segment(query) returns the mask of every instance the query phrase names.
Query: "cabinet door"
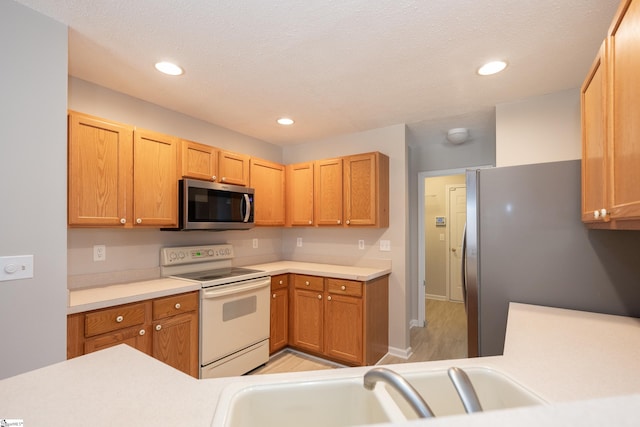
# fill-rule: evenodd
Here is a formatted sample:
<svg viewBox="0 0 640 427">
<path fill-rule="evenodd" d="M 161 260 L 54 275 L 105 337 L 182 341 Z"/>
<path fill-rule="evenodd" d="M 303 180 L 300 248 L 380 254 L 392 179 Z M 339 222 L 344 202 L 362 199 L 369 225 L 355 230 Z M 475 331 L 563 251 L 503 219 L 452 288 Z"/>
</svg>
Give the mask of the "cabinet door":
<svg viewBox="0 0 640 427">
<path fill-rule="evenodd" d="M 352 297 L 332 294 L 327 294 L 324 307 L 325 313 L 325 334 L 324 349 L 325 355 L 331 358 L 354 364 L 361 365 L 363 361 L 363 311 L 361 298 Z"/>
<path fill-rule="evenodd" d="M 153 322 L 153 357 L 171 366 L 196 378 L 199 378 L 198 355 L 198 317 L 195 311 L 160 320 Z"/>
<path fill-rule="evenodd" d="M 181 160 L 180 164 L 182 177 L 213 181 L 217 180 L 218 154 L 218 150 L 214 147 L 186 140 L 181 140 Z"/>
<path fill-rule="evenodd" d="M 177 142 L 173 137 L 146 130 L 136 129 L 134 133 L 134 168 L 133 172 L 134 226 L 177 226 Z"/>
<path fill-rule="evenodd" d="M 299 289 L 293 289 L 293 305 L 292 322 L 291 345 L 300 349 L 316 353 L 321 353 L 323 349 L 323 295 L 322 291 Z"/>
<path fill-rule="evenodd" d="M 364 226 L 389 227 L 389 158 L 381 153 L 375 152 L 346 157 L 344 161 L 344 219 L 347 226 Z"/>
<path fill-rule="evenodd" d="M 607 141 L 606 128 L 606 61 L 605 57 L 606 43 L 601 46 L 599 54 L 581 88 L 582 154 L 582 222 L 600 221 L 600 210 L 608 206 L 606 195 L 606 145 Z M 597 212 L 596 217 L 593 212 Z"/>
<path fill-rule="evenodd" d="M 315 168 L 315 220 L 317 225 L 340 226 L 343 222 L 343 159 L 339 158 L 337 159 L 329 159 L 316 161 Z"/>
<path fill-rule="evenodd" d="M 249 156 L 237 153 L 225 151 L 220 151 L 218 156 L 219 160 L 218 168 L 220 179 L 219 177 L 219 182 L 223 183 L 243 186 L 247 186 L 249 182 Z"/>
<path fill-rule="evenodd" d="M 255 189 L 254 200 L 255 207 L 254 212 L 255 225 L 267 226 L 283 226 L 285 223 L 285 167 L 280 164 L 274 163 L 259 159 L 252 158 L 250 161 L 250 187 Z"/>
<path fill-rule="evenodd" d="M 123 329 L 86 339 L 84 343 L 84 354 L 100 350 L 124 343 L 147 354 L 151 354 L 151 343 L 150 332 L 146 326 L 142 325 Z"/>
<path fill-rule="evenodd" d="M 288 288 L 281 288 L 277 289 L 272 289 L 271 310 L 270 337 L 270 355 L 284 348 L 288 345 L 288 318 L 289 314 L 288 297 Z"/>
<path fill-rule="evenodd" d="M 132 157 L 133 127 L 70 111 L 69 115 L 68 158 L 68 222 L 70 226 L 111 226 L 122 227 L 131 220 L 131 201 L 130 197 Z"/>
<path fill-rule="evenodd" d="M 287 166 L 287 175 L 286 179 L 287 185 L 287 225 L 296 226 L 309 226 L 314 224 L 314 162 L 306 162 Z"/>
<path fill-rule="evenodd" d="M 620 218 L 631 219 L 640 219 L 640 128 L 637 124 L 640 117 L 640 80 L 637 75 L 640 68 L 640 1 L 626 0 L 621 6 L 620 12 L 610 30 L 609 77 L 611 82 L 611 112 L 612 122 L 609 148 L 610 206 L 612 219 Z"/>
</svg>

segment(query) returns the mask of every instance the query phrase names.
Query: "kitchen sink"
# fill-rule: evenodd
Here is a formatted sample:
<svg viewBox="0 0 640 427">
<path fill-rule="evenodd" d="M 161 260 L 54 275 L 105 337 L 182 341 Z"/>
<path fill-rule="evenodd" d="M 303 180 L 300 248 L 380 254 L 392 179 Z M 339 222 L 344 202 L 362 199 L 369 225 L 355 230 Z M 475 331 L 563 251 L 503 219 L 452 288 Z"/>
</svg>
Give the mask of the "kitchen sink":
<svg viewBox="0 0 640 427">
<path fill-rule="evenodd" d="M 325 426 L 346 426 L 398 422 L 418 418 L 408 404 L 395 390 L 383 383 L 378 383 L 373 391 L 366 390 L 363 385 L 363 375 L 344 377 L 331 377 L 309 381 L 291 381 L 251 384 L 232 384 L 223 390 L 212 426 L 239 427 L 257 426 L 270 427 L 302 426 L 306 427 Z M 484 411 L 543 404 L 544 400 L 500 372 L 486 368 L 464 368 L 472 382 Z M 401 374 L 422 395 L 437 417 L 465 413 L 463 406 L 445 370 L 406 372 Z"/>
</svg>

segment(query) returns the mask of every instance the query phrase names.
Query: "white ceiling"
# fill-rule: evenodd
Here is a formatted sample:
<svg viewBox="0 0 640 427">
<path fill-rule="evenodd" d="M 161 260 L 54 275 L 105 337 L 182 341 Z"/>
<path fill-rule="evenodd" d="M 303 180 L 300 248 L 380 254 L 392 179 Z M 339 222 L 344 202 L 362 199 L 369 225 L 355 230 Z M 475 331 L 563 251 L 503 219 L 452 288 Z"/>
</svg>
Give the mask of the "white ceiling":
<svg viewBox="0 0 640 427">
<path fill-rule="evenodd" d="M 401 123 L 411 123 L 490 110 L 497 104 L 580 86 L 615 13 L 620 0 L 188 0 L 16 0 L 69 26 L 69 73 L 74 76 L 271 143 L 286 145 Z M 504 73 L 486 78 L 474 74 L 478 66 L 490 59 L 506 59 L 510 65 Z M 174 60 L 187 70 L 181 78 L 160 75 L 152 65 L 159 60 Z M 282 115 L 294 117 L 296 124 L 285 129 L 274 122 Z"/>
</svg>

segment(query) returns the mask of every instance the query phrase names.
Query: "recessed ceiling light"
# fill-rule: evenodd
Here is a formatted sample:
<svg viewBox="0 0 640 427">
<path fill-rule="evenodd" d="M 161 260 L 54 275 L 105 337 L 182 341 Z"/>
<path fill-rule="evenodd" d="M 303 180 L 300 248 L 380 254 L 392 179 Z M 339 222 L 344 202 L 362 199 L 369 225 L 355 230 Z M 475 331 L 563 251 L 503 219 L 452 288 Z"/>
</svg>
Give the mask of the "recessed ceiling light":
<svg viewBox="0 0 640 427">
<path fill-rule="evenodd" d="M 483 76 L 495 74 L 505 69 L 507 65 L 507 63 L 503 61 L 493 61 L 485 64 L 478 69 L 478 74 Z"/>
<path fill-rule="evenodd" d="M 284 117 L 280 117 L 282 118 L 277 119 L 277 123 L 281 124 L 279 125 L 284 125 L 286 126 L 294 124 L 294 120 L 290 118 Z"/>
<path fill-rule="evenodd" d="M 159 71 L 165 74 L 175 76 L 181 75 L 185 72 L 181 67 L 175 64 L 170 62 L 163 61 L 155 64 L 155 68 Z"/>
</svg>

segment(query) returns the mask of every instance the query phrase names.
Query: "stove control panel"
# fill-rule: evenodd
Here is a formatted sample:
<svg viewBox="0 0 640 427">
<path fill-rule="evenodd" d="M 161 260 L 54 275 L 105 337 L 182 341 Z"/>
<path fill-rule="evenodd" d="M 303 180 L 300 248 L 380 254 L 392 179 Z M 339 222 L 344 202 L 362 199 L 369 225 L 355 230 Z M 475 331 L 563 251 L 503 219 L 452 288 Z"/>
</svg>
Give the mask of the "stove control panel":
<svg viewBox="0 0 640 427">
<path fill-rule="evenodd" d="M 199 246 L 177 247 L 161 248 L 161 266 L 188 264 L 211 261 L 215 261 L 231 259 L 234 257 L 233 246 L 226 244 L 220 245 L 207 245 Z"/>
</svg>

